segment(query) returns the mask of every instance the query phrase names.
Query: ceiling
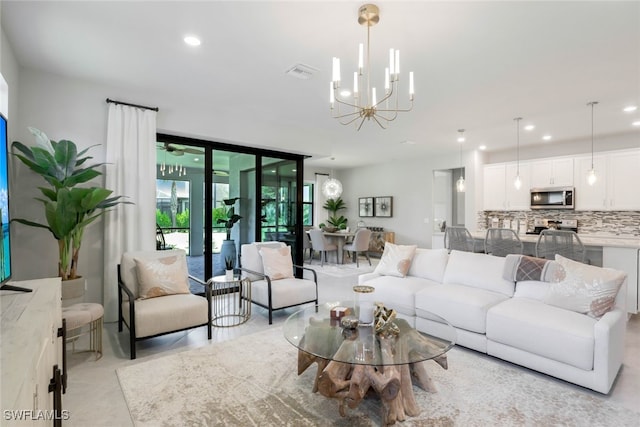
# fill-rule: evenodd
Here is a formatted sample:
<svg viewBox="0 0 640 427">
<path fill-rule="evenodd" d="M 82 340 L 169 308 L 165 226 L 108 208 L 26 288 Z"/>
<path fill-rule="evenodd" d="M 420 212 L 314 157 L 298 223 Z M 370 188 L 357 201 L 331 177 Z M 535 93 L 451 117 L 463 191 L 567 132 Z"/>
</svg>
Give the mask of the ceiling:
<svg viewBox="0 0 640 427">
<path fill-rule="evenodd" d="M 413 111 L 401 115 L 385 130 L 368 121 L 358 133 L 353 126 L 343 126 L 330 116 L 328 95 L 332 56 L 341 57 L 343 77 L 352 75 L 356 65 L 358 44 L 366 40 L 366 28 L 357 24 L 357 9 L 364 2 L 186 1 L 102 2 L 2 1 L 2 27 L 21 66 L 153 95 L 153 101 L 160 109 L 158 122 L 163 131 L 311 155 L 310 162 L 320 166 L 339 168 L 421 156 L 458 153 L 457 129 L 466 128 L 464 150 L 474 149 L 483 144 L 491 151 L 514 147 L 516 138 L 515 117 L 523 117 L 521 125 L 535 124 L 535 130 L 520 132 L 521 146 L 587 139 L 591 136 L 591 114 L 587 101 L 600 101 L 595 110 L 595 137 L 640 131 L 630 123 L 640 120 L 640 110 L 624 114 L 623 107 L 640 104 L 640 2 L 483 2 L 379 1 L 380 23 L 371 29 L 372 80 L 380 87 L 389 48 L 401 50 L 401 94 L 407 94 L 408 70 L 415 73 L 416 96 Z M 186 129 L 171 129 L 185 102 L 209 118 Z M 298 62 L 319 69 L 309 80 L 301 80 L 284 73 Z M 196 34 L 203 42 L 198 48 L 186 46 L 181 39 L 188 34 Z M 143 105 L 150 99 L 126 99 Z M 550 142 L 541 141 L 544 134 L 553 135 Z"/>
</svg>

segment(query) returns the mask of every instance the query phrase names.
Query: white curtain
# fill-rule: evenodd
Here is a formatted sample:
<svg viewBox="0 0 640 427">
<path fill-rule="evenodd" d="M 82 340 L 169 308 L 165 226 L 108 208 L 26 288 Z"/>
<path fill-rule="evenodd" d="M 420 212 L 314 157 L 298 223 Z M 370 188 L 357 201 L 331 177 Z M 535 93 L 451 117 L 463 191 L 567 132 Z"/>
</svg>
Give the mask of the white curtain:
<svg viewBox="0 0 640 427">
<path fill-rule="evenodd" d="M 323 194 L 322 189 L 323 184 L 331 177 L 327 174 L 323 174 L 317 173 L 315 174 L 314 199 L 314 214 L 315 222 L 314 226 L 317 227 L 322 223 L 326 223 L 328 216 L 328 211 L 323 208 L 323 207 L 327 200 L 327 197 Z"/>
<path fill-rule="evenodd" d="M 127 196 L 126 200 L 134 204 L 120 204 L 105 215 L 104 226 L 104 297 L 105 321 L 116 321 L 118 296 L 117 292 L 117 267 L 124 252 L 136 250 L 155 250 L 156 170 L 156 111 L 109 103 L 107 136 L 105 187 L 114 191 L 114 195 Z"/>
</svg>

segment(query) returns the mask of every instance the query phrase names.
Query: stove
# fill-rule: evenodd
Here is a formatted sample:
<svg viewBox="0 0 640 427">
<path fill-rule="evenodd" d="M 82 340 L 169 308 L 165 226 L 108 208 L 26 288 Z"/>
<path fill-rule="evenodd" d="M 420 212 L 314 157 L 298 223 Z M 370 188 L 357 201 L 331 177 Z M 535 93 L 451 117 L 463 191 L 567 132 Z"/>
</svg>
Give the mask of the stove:
<svg viewBox="0 0 640 427">
<path fill-rule="evenodd" d="M 534 219 L 534 227 L 533 231 L 527 231 L 525 234 L 538 235 L 544 230 L 551 229 L 558 230 L 562 230 L 578 232 L 577 220 L 570 220 L 564 219 L 558 220 L 538 219 Z"/>
</svg>

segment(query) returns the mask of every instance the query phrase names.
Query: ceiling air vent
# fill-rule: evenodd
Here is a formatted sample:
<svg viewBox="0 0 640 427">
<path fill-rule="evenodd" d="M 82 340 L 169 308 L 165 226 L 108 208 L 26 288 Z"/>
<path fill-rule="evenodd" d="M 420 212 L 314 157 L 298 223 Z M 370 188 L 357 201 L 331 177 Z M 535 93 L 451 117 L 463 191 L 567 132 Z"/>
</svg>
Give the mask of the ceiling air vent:
<svg viewBox="0 0 640 427">
<path fill-rule="evenodd" d="M 284 73 L 299 79 L 304 79 L 306 80 L 310 78 L 319 70 L 315 68 L 305 64 L 296 64 Z"/>
</svg>

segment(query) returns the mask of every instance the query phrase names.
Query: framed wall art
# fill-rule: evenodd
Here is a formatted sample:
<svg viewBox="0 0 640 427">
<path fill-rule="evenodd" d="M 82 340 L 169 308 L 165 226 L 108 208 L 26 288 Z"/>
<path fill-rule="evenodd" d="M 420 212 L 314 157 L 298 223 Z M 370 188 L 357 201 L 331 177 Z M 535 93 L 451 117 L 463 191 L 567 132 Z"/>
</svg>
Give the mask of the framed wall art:
<svg viewBox="0 0 640 427">
<path fill-rule="evenodd" d="M 375 217 L 392 217 L 392 196 L 386 197 L 375 197 Z"/>
<path fill-rule="evenodd" d="M 373 197 L 364 197 L 359 199 L 359 217 L 374 217 L 374 210 L 375 206 Z"/>
</svg>

